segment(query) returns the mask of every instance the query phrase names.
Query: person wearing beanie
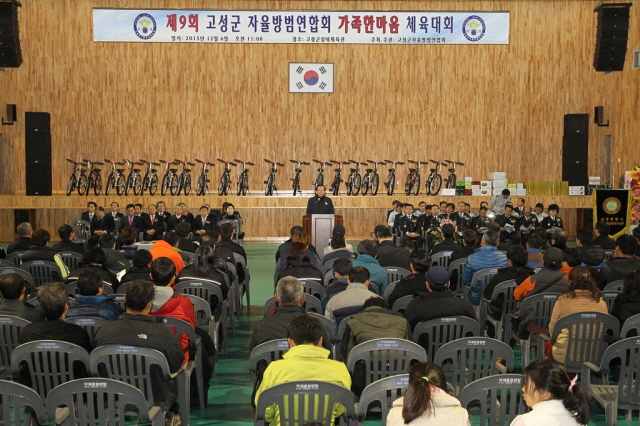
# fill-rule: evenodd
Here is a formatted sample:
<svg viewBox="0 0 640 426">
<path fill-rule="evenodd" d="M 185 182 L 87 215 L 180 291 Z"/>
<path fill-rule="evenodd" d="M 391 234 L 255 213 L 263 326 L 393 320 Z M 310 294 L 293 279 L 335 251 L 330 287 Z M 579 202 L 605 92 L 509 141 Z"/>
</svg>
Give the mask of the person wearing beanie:
<svg viewBox="0 0 640 426">
<path fill-rule="evenodd" d="M 551 247 L 544 252 L 543 257 L 543 269 L 525 279 L 514 291 L 514 298 L 519 301 L 530 295 L 546 292 L 560 293 L 565 294 L 568 288 L 568 280 L 560 270 L 563 265 L 564 256 L 562 251 L 556 247 Z"/>
<path fill-rule="evenodd" d="M 344 241 L 344 247 L 353 253 L 353 246 L 347 243 L 345 238 L 346 228 L 342 225 L 335 225 L 332 231 L 332 235 L 328 246 L 323 249 L 323 255 L 324 257 L 335 249 L 332 245 L 332 241 L 336 238 L 342 238 Z M 323 262 L 326 260 L 323 256 Z"/>
</svg>

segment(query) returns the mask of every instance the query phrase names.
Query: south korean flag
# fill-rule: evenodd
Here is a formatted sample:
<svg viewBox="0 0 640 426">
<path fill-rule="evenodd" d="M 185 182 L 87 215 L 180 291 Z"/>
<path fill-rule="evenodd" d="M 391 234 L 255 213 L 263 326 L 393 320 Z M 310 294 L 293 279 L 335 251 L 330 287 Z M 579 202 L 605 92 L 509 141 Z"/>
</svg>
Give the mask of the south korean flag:
<svg viewBox="0 0 640 426">
<path fill-rule="evenodd" d="M 330 63 L 289 63 L 289 93 L 333 93 L 333 77 L 334 65 Z"/>
</svg>

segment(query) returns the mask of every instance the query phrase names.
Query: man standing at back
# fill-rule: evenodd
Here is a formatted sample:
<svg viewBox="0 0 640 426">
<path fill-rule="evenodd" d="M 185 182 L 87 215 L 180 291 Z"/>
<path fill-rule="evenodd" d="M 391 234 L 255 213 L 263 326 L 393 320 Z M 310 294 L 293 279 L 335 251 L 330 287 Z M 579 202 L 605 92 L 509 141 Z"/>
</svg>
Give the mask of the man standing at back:
<svg viewBox="0 0 640 426">
<path fill-rule="evenodd" d="M 310 198 L 308 201 L 306 212 L 307 215 L 316 214 L 334 214 L 335 212 L 333 204 L 331 199 L 325 195 L 326 193 L 326 187 L 323 185 L 318 185 L 315 192 L 315 196 Z"/>
<path fill-rule="evenodd" d="M 488 268 L 507 268 L 508 262 L 505 253 L 497 251 L 497 247 L 499 243 L 499 237 L 498 233 L 492 230 L 488 230 L 484 235 L 481 241 L 481 247 L 477 249 L 474 253 L 467 258 L 463 277 L 463 281 L 466 286 L 471 287 L 468 293 L 469 301 L 475 305 L 479 305 L 483 290 L 482 285 L 482 281 L 472 282 L 473 275 L 480 270 Z"/>
<path fill-rule="evenodd" d="M 378 261 L 381 267 L 395 266 L 409 270 L 410 258 L 410 253 L 404 249 L 396 246 L 393 242 L 391 231 L 386 225 L 377 225 L 374 231 L 374 238 L 378 244 L 377 251 Z"/>
</svg>

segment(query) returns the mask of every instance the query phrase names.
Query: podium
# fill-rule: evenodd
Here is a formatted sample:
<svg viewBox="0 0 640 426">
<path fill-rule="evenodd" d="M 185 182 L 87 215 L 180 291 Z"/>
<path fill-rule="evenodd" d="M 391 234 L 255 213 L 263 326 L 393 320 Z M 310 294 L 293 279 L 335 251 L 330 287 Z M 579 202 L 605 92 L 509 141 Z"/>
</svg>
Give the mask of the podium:
<svg viewBox="0 0 640 426">
<path fill-rule="evenodd" d="M 312 215 L 303 215 L 303 229 L 306 234 L 311 236 L 311 244 L 316 247 L 317 253 L 321 260 L 323 257 L 323 249 L 328 246 L 331 238 L 333 227 L 337 225 L 343 225 L 343 215 L 325 214 L 314 214 Z"/>
</svg>

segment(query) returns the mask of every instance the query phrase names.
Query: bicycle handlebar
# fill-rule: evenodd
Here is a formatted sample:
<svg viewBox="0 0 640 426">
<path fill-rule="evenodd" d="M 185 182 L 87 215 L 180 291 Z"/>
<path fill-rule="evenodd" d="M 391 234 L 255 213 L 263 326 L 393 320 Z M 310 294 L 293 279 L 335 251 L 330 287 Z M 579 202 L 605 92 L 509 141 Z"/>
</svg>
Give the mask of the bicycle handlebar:
<svg viewBox="0 0 640 426">
<path fill-rule="evenodd" d="M 204 164 L 211 166 L 215 166 L 215 164 L 211 162 L 204 161 L 197 159 L 194 160 L 199 163 Z"/>
</svg>

